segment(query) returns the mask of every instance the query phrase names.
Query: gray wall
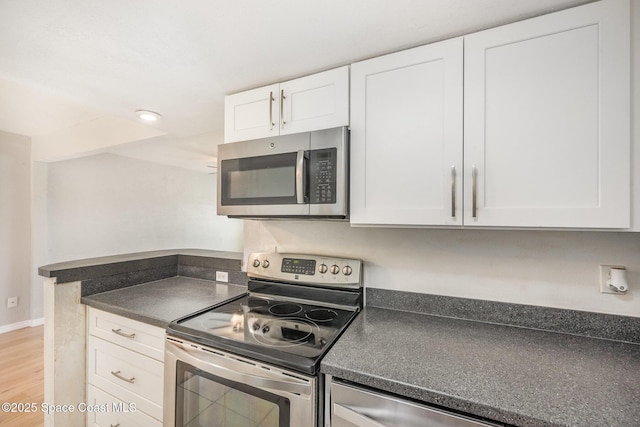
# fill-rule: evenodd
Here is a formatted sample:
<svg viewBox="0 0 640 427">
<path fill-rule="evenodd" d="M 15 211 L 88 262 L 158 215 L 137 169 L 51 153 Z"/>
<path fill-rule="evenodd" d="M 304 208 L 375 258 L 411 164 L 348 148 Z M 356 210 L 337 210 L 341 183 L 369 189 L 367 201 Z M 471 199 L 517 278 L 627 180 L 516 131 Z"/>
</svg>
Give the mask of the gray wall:
<svg viewBox="0 0 640 427">
<path fill-rule="evenodd" d="M 31 251 L 31 319 L 39 319 L 44 317 L 44 295 L 43 278 L 38 275 L 38 267 L 49 263 L 48 259 L 48 233 L 47 202 L 47 182 L 48 164 L 41 162 L 32 162 L 32 176 L 31 219 L 32 246 Z"/>
<path fill-rule="evenodd" d="M 31 181 L 31 143 L 29 138 L 7 133 L 0 131 L 0 326 L 22 322 L 30 320 L 31 280 L 30 270 L 31 248 L 30 207 Z M 19 300 L 19 307 L 8 309 L 6 305 L 7 297 L 17 296 Z"/>
</svg>

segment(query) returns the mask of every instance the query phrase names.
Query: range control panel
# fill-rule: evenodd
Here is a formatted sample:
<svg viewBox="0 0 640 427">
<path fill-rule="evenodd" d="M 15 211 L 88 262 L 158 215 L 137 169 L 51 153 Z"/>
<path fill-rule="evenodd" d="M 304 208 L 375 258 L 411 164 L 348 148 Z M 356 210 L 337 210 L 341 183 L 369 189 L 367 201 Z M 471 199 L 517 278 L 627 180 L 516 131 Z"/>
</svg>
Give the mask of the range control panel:
<svg viewBox="0 0 640 427">
<path fill-rule="evenodd" d="M 316 259 L 289 258 L 283 258 L 281 268 L 281 272 L 288 273 L 310 275 L 314 275 L 316 267 Z"/>
<path fill-rule="evenodd" d="M 252 278 L 259 278 L 297 283 L 355 288 L 361 287 L 362 260 L 313 255 L 295 254 L 289 254 L 273 252 L 250 253 L 247 269 L 247 275 Z"/>
</svg>

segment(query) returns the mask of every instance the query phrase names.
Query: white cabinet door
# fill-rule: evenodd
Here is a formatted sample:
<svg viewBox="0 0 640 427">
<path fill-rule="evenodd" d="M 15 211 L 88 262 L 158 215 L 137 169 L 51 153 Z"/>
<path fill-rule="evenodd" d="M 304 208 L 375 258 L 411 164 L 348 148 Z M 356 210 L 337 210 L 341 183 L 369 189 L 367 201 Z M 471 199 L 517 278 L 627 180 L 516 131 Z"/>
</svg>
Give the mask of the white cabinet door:
<svg viewBox="0 0 640 427">
<path fill-rule="evenodd" d="M 353 64 L 351 70 L 351 223 L 355 225 L 389 225 L 410 226 L 433 225 L 461 225 L 462 199 L 463 61 L 463 42 L 461 37 L 380 57 Z"/>
<path fill-rule="evenodd" d="M 280 111 L 277 99 L 279 95 L 279 83 L 227 96 L 225 98 L 225 143 L 273 136 L 279 134 Z"/>
<path fill-rule="evenodd" d="M 552 14 L 465 36 L 464 112 L 465 116 L 465 225 L 531 227 L 625 228 L 630 226 L 630 118 L 629 95 L 630 68 L 629 1 L 606 0 Z M 474 189 L 473 168 L 478 172 Z M 475 193 L 477 212 L 473 212 Z"/>
<path fill-rule="evenodd" d="M 349 66 L 335 69 L 289 81 L 234 94 L 225 97 L 225 143 L 262 138 L 276 135 L 297 133 L 349 125 Z"/>
<path fill-rule="evenodd" d="M 281 113 L 280 120 L 280 134 L 287 134 L 317 130 L 349 125 L 349 66 L 343 67 L 281 83 L 279 96 Z"/>
</svg>

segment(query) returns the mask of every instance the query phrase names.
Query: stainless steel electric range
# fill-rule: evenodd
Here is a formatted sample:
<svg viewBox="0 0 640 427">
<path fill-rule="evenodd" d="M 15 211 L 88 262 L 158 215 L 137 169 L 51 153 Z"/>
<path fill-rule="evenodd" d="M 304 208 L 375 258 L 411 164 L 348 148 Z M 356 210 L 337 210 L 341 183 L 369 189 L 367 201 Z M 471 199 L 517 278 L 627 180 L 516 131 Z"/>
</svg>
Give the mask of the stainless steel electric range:
<svg viewBox="0 0 640 427">
<path fill-rule="evenodd" d="M 208 309 L 171 323 L 167 330 L 165 358 L 165 393 L 164 418 L 165 426 L 185 427 L 200 426 L 312 427 L 322 425 L 323 382 L 318 371 L 322 357 L 362 308 L 361 264 L 359 260 L 309 255 L 273 253 L 255 253 L 250 256 L 247 269 L 249 293 L 224 305 Z"/>
</svg>

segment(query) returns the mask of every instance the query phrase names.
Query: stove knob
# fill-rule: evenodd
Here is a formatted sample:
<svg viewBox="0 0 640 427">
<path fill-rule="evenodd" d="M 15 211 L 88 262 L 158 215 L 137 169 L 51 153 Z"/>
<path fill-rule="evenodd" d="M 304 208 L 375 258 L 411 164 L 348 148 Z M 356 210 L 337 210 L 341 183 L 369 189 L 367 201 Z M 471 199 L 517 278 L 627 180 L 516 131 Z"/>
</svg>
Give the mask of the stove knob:
<svg viewBox="0 0 640 427">
<path fill-rule="evenodd" d="M 258 331 L 261 327 L 261 326 L 258 322 L 254 322 L 256 323 L 253 323 L 252 328 L 254 331 Z"/>
<path fill-rule="evenodd" d="M 257 268 L 258 267 L 259 267 L 261 263 L 259 259 L 257 257 L 253 262 L 253 267 Z"/>
<path fill-rule="evenodd" d="M 262 267 L 264 268 L 268 268 L 270 264 L 268 260 L 267 261 L 266 259 L 262 261 Z"/>
<path fill-rule="evenodd" d="M 262 330 L 263 334 L 267 334 L 270 330 L 269 326 L 264 326 Z"/>
<path fill-rule="evenodd" d="M 352 274 L 352 268 L 349 266 L 344 266 L 342 270 L 343 274 L 346 276 L 348 276 Z"/>
<path fill-rule="evenodd" d="M 334 264 L 334 265 L 331 266 L 330 271 L 334 275 L 339 273 L 340 271 L 340 270 L 339 266 L 338 266 Z"/>
<path fill-rule="evenodd" d="M 321 264 L 318 268 L 319 273 L 324 274 L 328 271 L 328 266 L 325 264 Z"/>
</svg>

